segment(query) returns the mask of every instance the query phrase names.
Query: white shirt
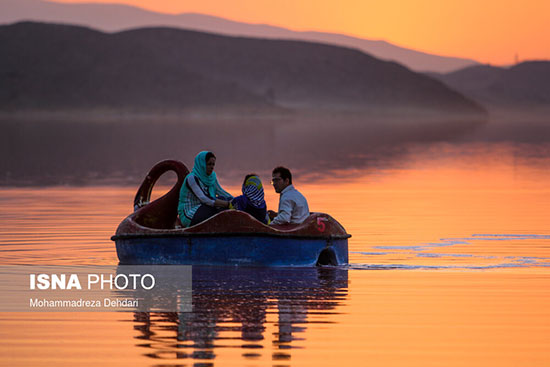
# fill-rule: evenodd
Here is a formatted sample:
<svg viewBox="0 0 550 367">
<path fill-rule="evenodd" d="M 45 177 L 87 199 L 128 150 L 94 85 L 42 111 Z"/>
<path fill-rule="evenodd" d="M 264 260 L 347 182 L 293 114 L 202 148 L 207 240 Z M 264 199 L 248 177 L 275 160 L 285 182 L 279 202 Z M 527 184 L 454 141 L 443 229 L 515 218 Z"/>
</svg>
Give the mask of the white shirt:
<svg viewBox="0 0 550 367">
<path fill-rule="evenodd" d="M 295 189 L 293 185 L 288 185 L 280 194 L 280 198 L 279 203 L 278 214 L 270 224 L 286 224 L 290 223 L 297 224 L 302 223 L 309 215 L 309 207 L 306 199 L 299 191 Z"/>
</svg>

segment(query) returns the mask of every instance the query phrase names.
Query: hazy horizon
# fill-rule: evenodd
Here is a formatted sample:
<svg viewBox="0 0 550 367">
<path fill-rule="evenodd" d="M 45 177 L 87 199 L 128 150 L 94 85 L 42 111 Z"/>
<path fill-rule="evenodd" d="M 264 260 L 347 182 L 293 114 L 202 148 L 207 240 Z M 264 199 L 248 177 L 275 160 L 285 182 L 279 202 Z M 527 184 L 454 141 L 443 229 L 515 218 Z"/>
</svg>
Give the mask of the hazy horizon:
<svg viewBox="0 0 550 367">
<path fill-rule="evenodd" d="M 0 126 L 3 130 L 0 157 L 0 186 L 83 185 L 105 184 L 124 185 L 137 185 L 154 164 L 165 159 L 176 159 L 184 162 L 191 170 L 194 157 L 200 150 L 213 150 L 218 157 L 217 172 L 229 182 L 239 182 L 246 173 L 253 171 L 267 178 L 272 168 L 278 165 L 289 165 L 300 179 L 310 182 L 355 174 L 406 165 L 412 153 L 428 150 L 435 144 L 447 144 L 459 150 L 474 145 L 493 147 L 509 144 L 520 147 L 516 150 L 517 157 L 544 157 L 547 153 L 546 147 L 550 140 L 550 123 L 538 121 L 492 121 L 484 123 L 453 121 L 437 121 L 427 122 L 420 119 L 399 122 L 350 120 L 343 117 L 339 120 L 310 121 L 276 120 L 192 120 L 182 121 L 126 120 L 84 121 L 26 120 L 12 121 L 0 119 Z"/>
</svg>

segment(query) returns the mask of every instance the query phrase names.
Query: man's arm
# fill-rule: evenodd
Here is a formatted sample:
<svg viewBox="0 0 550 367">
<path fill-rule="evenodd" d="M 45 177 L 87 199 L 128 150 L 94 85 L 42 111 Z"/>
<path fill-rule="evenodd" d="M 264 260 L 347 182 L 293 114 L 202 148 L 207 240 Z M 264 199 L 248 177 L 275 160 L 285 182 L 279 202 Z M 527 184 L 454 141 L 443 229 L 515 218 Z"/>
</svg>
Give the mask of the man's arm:
<svg viewBox="0 0 550 367">
<path fill-rule="evenodd" d="M 281 204 L 280 205 L 278 215 L 274 218 L 270 224 L 286 224 L 290 223 L 292 215 L 294 204 L 292 201 L 288 200 L 282 200 Z"/>
</svg>

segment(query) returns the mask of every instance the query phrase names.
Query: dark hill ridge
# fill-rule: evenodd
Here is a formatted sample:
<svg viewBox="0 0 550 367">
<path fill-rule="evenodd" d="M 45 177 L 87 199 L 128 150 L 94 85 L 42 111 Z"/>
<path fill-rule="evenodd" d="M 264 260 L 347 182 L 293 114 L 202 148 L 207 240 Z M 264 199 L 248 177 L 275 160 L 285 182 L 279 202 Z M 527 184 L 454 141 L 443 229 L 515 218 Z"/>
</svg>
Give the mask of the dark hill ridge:
<svg viewBox="0 0 550 367">
<path fill-rule="evenodd" d="M 53 1 L 31 0 L 0 0 L 0 24 L 8 24 L 28 20 L 44 22 L 80 25 L 107 32 L 112 32 L 147 27 L 172 27 L 233 36 L 275 39 L 290 39 L 331 44 L 339 46 L 356 48 L 379 59 L 396 61 L 415 71 L 451 72 L 478 63 L 472 60 L 434 55 L 396 46 L 385 41 L 364 39 L 340 34 L 306 31 L 295 31 L 269 25 L 243 23 L 210 15 L 192 13 L 176 14 L 166 14 L 150 11 L 134 6 L 112 3 L 61 3 Z"/>
<path fill-rule="evenodd" d="M 430 111 L 483 114 L 484 110 L 476 104 L 434 79 L 415 73 L 396 63 L 381 61 L 357 50 L 307 42 L 239 38 L 168 28 L 148 28 L 108 34 L 81 27 L 26 22 L 0 27 L 0 83 L 6 87 L 0 90 L 0 109 L 15 111 L 30 109 L 128 108 L 152 111 L 227 106 L 267 109 L 284 108 L 312 110 L 323 109 L 336 111 L 351 110 L 394 109 L 400 108 Z"/>
<path fill-rule="evenodd" d="M 450 87 L 485 105 L 498 107 L 515 108 L 533 108 L 542 107 L 550 108 L 550 61 L 530 61 L 521 63 L 509 68 L 502 68 L 485 65 L 469 67 L 449 74 L 429 74 L 444 82 Z"/>
<path fill-rule="evenodd" d="M 7 56 L 0 59 L 0 81 L 5 87 L 0 92 L 0 106 L 5 109 L 75 109 L 100 107 L 158 109 L 177 106 L 182 108 L 204 105 L 227 104 L 265 104 L 264 99 L 232 84 L 223 82 L 166 61 L 163 57 L 132 39 L 119 39 L 115 36 L 79 27 L 26 23 L 22 23 L 13 26 L 0 28 L 0 42 L 1 54 Z"/>
</svg>

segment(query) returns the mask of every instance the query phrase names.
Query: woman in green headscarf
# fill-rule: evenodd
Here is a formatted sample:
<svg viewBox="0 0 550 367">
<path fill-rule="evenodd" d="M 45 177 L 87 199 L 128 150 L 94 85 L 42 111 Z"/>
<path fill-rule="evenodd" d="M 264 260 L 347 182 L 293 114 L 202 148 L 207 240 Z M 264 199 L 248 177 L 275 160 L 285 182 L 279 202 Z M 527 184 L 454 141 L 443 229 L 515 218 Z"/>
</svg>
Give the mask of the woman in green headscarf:
<svg viewBox="0 0 550 367">
<path fill-rule="evenodd" d="M 183 227 L 188 227 L 201 222 L 223 210 L 230 207 L 230 201 L 233 197 L 222 188 L 219 183 L 214 169 L 216 158 L 212 152 L 202 151 L 196 156 L 193 169 L 191 173 L 187 175 L 181 188 L 180 193 L 178 209 L 179 218 Z"/>
</svg>

